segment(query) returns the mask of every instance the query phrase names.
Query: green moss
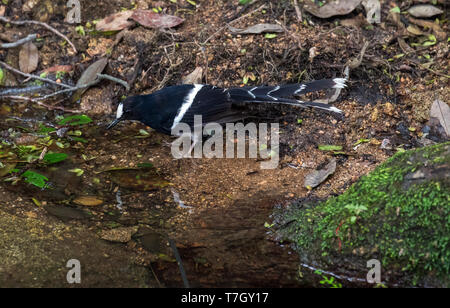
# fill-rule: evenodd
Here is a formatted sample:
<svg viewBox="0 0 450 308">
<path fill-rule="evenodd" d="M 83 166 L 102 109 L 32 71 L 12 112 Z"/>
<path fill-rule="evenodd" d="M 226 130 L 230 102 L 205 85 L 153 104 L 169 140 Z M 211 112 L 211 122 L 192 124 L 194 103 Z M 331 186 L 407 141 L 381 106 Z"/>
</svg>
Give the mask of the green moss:
<svg viewBox="0 0 450 308">
<path fill-rule="evenodd" d="M 396 154 L 368 175 L 363 177 L 343 194 L 316 205 L 312 204 L 301 209 L 290 211 L 286 219 L 292 222 L 283 232 L 292 241 L 296 242 L 299 252 L 304 252 L 320 249 L 322 256 L 337 254 L 354 255 L 361 251 L 377 255 L 385 266 L 403 271 L 411 272 L 417 280 L 431 272 L 440 277 L 448 277 L 450 269 L 450 187 L 448 176 L 434 177 L 424 180 L 403 181 L 420 168 L 429 168 L 431 163 L 434 170 L 441 170 L 450 163 L 450 142 L 438 145 Z"/>
</svg>

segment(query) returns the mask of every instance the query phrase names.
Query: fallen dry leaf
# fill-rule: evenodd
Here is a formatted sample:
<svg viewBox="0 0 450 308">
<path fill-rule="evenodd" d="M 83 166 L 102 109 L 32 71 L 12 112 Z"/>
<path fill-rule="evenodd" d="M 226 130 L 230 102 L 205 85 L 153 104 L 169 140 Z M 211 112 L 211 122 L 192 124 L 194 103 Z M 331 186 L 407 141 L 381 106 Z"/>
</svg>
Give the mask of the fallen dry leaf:
<svg viewBox="0 0 450 308">
<path fill-rule="evenodd" d="M 145 27 L 154 28 L 171 28 L 176 26 L 184 22 L 184 19 L 176 16 L 161 14 L 156 13 L 150 10 L 135 10 L 130 18 L 137 22 L 141 25 Z"/>
<path fill-rule="evenodd" d="M 337 164 L 336 163 L 336 159 L 334 158 L 322 169 L 313 171 L 313 172 L 305 176 L 305 178 L 304 187 L 309 188 L 307 189 L 316 187 L 326 180 L 329 176 L 335 172 Z"/>
<path fill-rule="evenodd" d="M 338 15 L 345 15 L 351 12 L 360 4 L 362 0 L 351 0 L 341 1 L 337 0 L 326 4 L 320 7 L 313 2 L 309 2 L 304 5 L 304 9 L 315 16 L 321 18 L 327 18 Z"/>
<path fill-rule="evenodd" d="M 423 4 L 421 5 L 416 5 L 408 9 L 408 13 L 415 17 L 420 18 L 425 18 L 430 17 L 441 14 L 444 12 L 442 10 L 432 5 L 428 4 Z"/>
<path fill-rule="evenodd" d="M 370 24 L 375 23 L 380 23 L 381 21 L 381 5 L 379 1 L 380 0 L 363 0 L 362 3 L 365 9 L 366 13 L 366 19 Z"/>
<path fill-rule="evenodd" d="M 200 84 L 202 81 L 203 74 L 203 70 L 202 67 L 197 67 L 193 72 L 186 76 L 182 78 L 182 83 L 185 84 Z"/>
<path fill-rule="evenodd" d="M 439 24 L 436 24 L 435 22 L 419 19 L 417 19 L 410 17 L 408 19 L 410 22 L 425 28 L 431 28 L 436 37 L 439 41 L 444 41 L 447 37 L 447 33 L 441 28 Z"/>
<path fill-rule="evenodd" d="M 444 129 L 446 134 L 447 134 L 447 137 L 450 137 L 450 107 L 444 102 L 439 100 L 435 100 L 432 105 L 431 107 L 430 114 L 430 118 L 437 118 Z"/>
<path fill-rule="evenodd" d="M 43 72 L 49 73 L 60 72 L 65 72 L 67 73 L 72 71 L 73 69 L 72 65 L 56 65 L 49 68 L 43 70 Z"/>
<path fill-rule="evenodd" d="M 119 12 L 108 16 L 103 19 L 96 24 L 96 30 L 99 31 L 105 32 L 106 31 L 119 31 L 131 26 L 134 25 L 134 22 L 129 20 L 133 14 L 133 11 L 129 10 L 127 11 Z"/>
<path fill-rule="evenodd" d="M 101 73 L 104 69 L 108 63 L 108 59 L 106 58 L 102 58 L 90 65 L 83 73 L 76 85 L 79 86 L 87 84 L 94 81 L 94 80 L 98 78 L 97 74 Z M 86 88 L 82 89 L 77 90 L 73 96 L 72 101 L 78 101 L 81 97 L 81 95 L 88 89 Z"/>
<path fill-rule="evenodd" d="M 39 56 L 37 47 L 31 42 L 27 42 L 29 43 L 24 44 L 21 49 L 19 53 L 19 66 L 21 71 L 25 73 L 30 73 L 37 69 L 38 64 Z"/>
<path fill-rule="evenodd" d="M 279 25 L 275 24 L 256 24 L 258 25 L 251 26 L 245 29 L 240 29 L 229 26 L 228 27 L 231 33 L 236 34 L 257 34 L 269 32 L 271 33 L 278 32 L 284 32 L 283 28 Z"/>
<path fill-rule="evenodd" d="M 6 7 L 4 6 L 0 6 L 0 17 L 3 17 L 5 13 L 6 9 Z"/>
<path fill-rule="evenodd" d="M 97 206 L 103 204 L 103 200 L 96 198 L 98 197 L 92 196 L 80 196 L 73 200 L 74 203 L 79 205 L 86 206 Z"/>
</svg>

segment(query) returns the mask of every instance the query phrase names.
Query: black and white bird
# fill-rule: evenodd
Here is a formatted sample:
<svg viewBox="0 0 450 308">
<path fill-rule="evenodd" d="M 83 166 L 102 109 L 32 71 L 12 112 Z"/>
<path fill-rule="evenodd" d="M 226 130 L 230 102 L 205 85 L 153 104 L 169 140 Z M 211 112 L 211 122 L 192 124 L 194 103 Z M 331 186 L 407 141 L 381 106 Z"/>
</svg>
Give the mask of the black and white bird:
<svg viewBox="0 0 450 308">
<path fill-rule="evenodd" d="M 238 119 L 242 120 L 245 116 L 241 111 L 237 111 L 235 107 L 237 103 L 268 103 L 289 105 L 306 108 L 310 107 L 338 114 L 343 112 L 337 108 L 326 104 L 310 101 L 303 101 L 292 98 L 294 97 L 317 91 L 329 89 L 343 89 L 346 85 L 346 78 L 336 78 L 319 80 L 298 84 L 289 84 L 277 86 L 265 86 L 245 87 L 225 89 L 209 85 L 202 85 L 198 84 L 170 86 L 149 95 L 133 96 L 128 98 L 118 105 L 116 119 L 108 126 L 108 130 L 124 120 L 137 120 L 159 132 L 170 135 L 172 130 L 179 123 L 185 123 L 192 127 L 194 126 L 194 115 L 202 115 L 202 123 L 216 123 L 223 124 L 229 122 L 234 122 Z"/>
</svg>

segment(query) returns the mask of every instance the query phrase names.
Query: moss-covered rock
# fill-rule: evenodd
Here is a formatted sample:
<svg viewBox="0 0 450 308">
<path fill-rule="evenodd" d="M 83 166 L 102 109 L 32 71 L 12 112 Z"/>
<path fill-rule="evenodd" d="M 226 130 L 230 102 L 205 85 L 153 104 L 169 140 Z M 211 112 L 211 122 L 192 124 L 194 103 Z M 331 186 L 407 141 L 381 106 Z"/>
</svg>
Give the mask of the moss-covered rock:
<svg viewBox="0 0 450 308">
<path fill-rule="evenodd" d="M 300 256 L 301 263 L 307 264 L 342 275 L 364 279 L 368 271 L 367 260 L 378 259 L 382 266 L 382 281 L 387 285 L 412 286 L 450 286 L 450 142 L 396 154 L 349 188 L 345 193 L 322 202 L 295 202 L 287 208 L 278 209 L 275 214 L 278 237 L 293 243 Z"/>
</svg>

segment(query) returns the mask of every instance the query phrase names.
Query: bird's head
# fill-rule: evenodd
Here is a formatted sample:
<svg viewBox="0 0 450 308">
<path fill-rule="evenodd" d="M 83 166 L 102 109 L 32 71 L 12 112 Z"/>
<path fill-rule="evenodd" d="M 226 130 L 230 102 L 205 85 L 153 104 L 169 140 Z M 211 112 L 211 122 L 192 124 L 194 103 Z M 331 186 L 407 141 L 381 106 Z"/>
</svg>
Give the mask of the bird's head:
<svg viewBox="0 0 450 308">
<path fill-rule="evenodd" d="M 110 129 L 117 125 L 120 122 L 124 120 L 139 120 L 140 116 L 139 117 L 139 112 L 137 106 L 138 106 L 140 102 L 138 98 L 139 97 L 129 97 L 119 104 L 117 110 L 116 115 L 116 119 L 112 122 L 110 124 L 106 129 Z"/>
</svg>

